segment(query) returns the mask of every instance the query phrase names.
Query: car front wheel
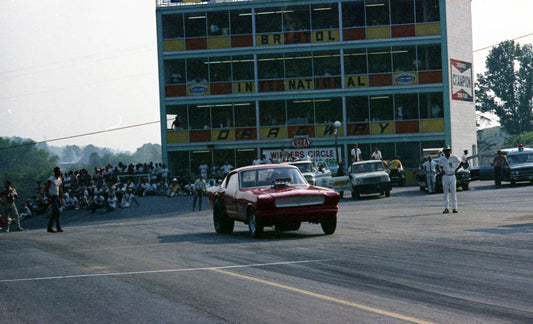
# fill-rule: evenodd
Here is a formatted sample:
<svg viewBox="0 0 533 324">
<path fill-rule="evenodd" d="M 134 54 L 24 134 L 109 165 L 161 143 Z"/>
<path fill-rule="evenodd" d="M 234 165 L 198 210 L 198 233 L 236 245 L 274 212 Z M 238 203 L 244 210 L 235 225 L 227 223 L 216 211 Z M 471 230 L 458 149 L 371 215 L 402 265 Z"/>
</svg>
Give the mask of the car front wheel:
<svg viewBox="0 0 533 324">
<path fill-rule="evenodd" d="M 213 214 L 213 220 L 215 229 L 217 233 L 222 234 L 232 234 L 234 227 L 234 220 L 228 217 L 219 201 L 214 203 Z"/>
<path fill-rule="evenodd" d="M 252 237 L 256 238 L 260 237 L 263 232 L 263 226 L 259 225 L 254 211 L 252 210 L 254 209 L 250 209 L 248 213 L 248 222 L 249 232 Z"/>
<path fill-rule="evenodd" d="M 320 222 L 322 229 L 326 235 L 330 235 L 334 233 L 336 229 L 337 221 L 337 216 L 335 215 L 336 216 L 325 219 Z"/>
</svg>

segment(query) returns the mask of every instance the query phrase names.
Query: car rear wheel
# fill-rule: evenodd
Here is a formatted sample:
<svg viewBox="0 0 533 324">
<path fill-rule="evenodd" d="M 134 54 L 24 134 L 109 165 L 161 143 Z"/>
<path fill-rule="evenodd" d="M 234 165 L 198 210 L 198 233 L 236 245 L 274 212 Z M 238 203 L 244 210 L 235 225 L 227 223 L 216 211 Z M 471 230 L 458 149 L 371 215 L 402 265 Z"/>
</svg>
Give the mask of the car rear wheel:
<svg viewBox="0 0 533 324">
<path fill-rule="evenodd" d="M 463 184 L 462 187 L 462 189 L 466 191 L 467 190 L 469 189 L 469 184 Z"/>
<path fill-rule="evenodd" d="M 213 212 L 213 220 L 215 229 L 217 233 L 222 234 L 232 234 L 234 227 L 234 220 L 228 217 L 219 201 L 216 201 L 214 205 Z"/>
<path fill-rule="evenodd" d="M 385 195 L 386 197 L 390 197 L 390 191 L 385 191 Z"/>
<path fill-rule="evenodd" d="M 329 235 L 334 233 L 336 229 L 337 221 L 337 216 L 335 215 L 336 216 L 325 219 L 320 222 L 322 229 L 326 235 Z"/>
<path fill-rule="evenodd" d="M 256 238 L 260 237 L 263 232 L 263 226 L 259 225 L 257 221 L 255 213 L 253 209 L 249 209 L 248 214 L 248 222 L 249 232 L 252 237 Z"/>
</svg>

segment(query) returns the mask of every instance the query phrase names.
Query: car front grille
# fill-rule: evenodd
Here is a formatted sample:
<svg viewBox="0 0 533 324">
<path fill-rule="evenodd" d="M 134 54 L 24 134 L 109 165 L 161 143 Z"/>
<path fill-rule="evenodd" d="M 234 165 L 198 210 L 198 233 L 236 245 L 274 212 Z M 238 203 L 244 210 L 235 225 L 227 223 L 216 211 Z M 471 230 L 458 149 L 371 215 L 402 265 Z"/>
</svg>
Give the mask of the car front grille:
<svg viewBox="0 0 533 324">
<path fill-rule="evenodd" d="M 276 198 L 275 203 L 276 207 L 295 207 L 306 206 L 319 205 L 323 204 L 325 200 L 325 196 L 318 196 L 302 196 L 294 197 Z"/>
<path fill-rule="evenodd" d="M 361 179 L 361 184 L 374 184 L 383 182 L 382 178 L 380 177 L 376 177 L 372 178 L 365 178 Z"/>
</svg>

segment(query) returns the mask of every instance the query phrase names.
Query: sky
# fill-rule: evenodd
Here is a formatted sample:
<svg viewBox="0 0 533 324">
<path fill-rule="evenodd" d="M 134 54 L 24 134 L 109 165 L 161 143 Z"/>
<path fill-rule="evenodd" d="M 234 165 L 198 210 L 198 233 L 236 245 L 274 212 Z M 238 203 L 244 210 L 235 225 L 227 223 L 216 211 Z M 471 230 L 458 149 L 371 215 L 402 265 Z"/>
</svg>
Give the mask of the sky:
<svg viewBox="0 0 533 324">
<path fill-rule="evenodd" d="M 84 146 L 89 144 L 132 152 L 145 143 L 160 143 L 159 104 L 155 8 L 155 0 L 102 0 L 80 1 L 54 0 L 0 0 L 0 136 L 30 138 L 37 142 L 46 141 L 53 146 L 75 145 Z M 478 50 L 506 40 L 533 33 L 531 14 L 533 10 L 533 0 L 472 0 L 474 73 L 483 72 L 485 58 L 490 49 Z M 104 131 L 122 127 L 126 129 L 79 137 L 78 135 Z M 516 40 L 521 44 L 533 43 L 533 35 Z M 126 127 L 146 123 L 150 124 L 131 128 Z"/>
</svg>

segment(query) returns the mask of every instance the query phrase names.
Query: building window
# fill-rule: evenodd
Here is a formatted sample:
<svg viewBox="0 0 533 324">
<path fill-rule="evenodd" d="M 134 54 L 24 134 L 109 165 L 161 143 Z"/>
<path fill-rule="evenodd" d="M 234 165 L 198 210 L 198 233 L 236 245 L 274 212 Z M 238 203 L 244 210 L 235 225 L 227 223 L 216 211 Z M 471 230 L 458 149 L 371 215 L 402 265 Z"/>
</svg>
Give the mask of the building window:
<svg viewBox="0 0 533 324">
<path fill-rule="evenodd" d="M 441 70 L 442 68 L 441 48 L 440 45 L 419 45 L 417 49 L 418 57 L 418 68 L 420 71 L 427 70 Z"/>
<path fill-rule="evenodd" d="M 368 26 L 390 25 L 389 18 L 389 0 L 366 0 L 366 21 Z"/>
<path fill-rule="evenodd" d="M 282 54 L 265 54 L 257 56 L 258 66 L 258 79 L 274 79 L 283 78 L 284 71 L 283 60 Z"/>
<path fill-rule="evenodd" d="M 336 121 L 342 121 L 342 98 L 325 98 L 323 99 L 315 99 L 315 113 L 316 117 L 315 124 L 332 124 Z"/>
<path fill-rule="evenodd" d="M 396 147 L 398 154 L 397 154 L 401 161 L 404 168 L 416 169 L 419 165 L 421 152 L 420 146 L 420 142 L 406 142 L 402 143 L 396 143 Z"/>
<path fill-rule="evenodd" d="M 391 64 L 391 51 L 389 47 L 383 47 L 381 48 L 372 48 L 367 51 L 369 51 L 368 56 L 370 73 L 389 73 L 392 71 Z"/>
<path fill-rule="evenodd" d="M 344 51 L 344 67 L 346 75 L 359 74 L 367 74 L 367 62 L 366 49 L 349 49 Z"/>
<path fill-rule="evenodd" d="M 443 118 L 443 93 L 439 92 L 432 92 L 428 93 L 420 93 L 419 97 L 420 99 L 420 119 L 429 119 L 434 118 L 438 119 Z"/>
<path fill-rule="evenodd" d="M 326 4 L 312 5 L 311 8 L 311 22 L 313 30 L 326 29 L 334 29 L 339 27 L 338 5 L 335 3 L 330 3 Z"/>
<path fill-rule="evenodd" d="M 165 60 L 164 64 L 165 84 L 185 84 L 185 60 L 181 59 L 176 60 Z"/>
<path fill-rule="evenodd" d="M 313 60 L 314 76 L 336 76 L 340 75 L 340 56 L 339 51 L 314 51 L 313 54 Z"/>
<path fill-rule="evenodd" d="M 169 15 L 162 15 L 162 25 L 163 39 L 184 38 L 183 23 L 183 14 L 171 14 Z"/>
<path fill-rule="evenodd" d="M 290 78 L 309 77 L 313 75 L 313 67 L 312 52 L 299 52 L 297 53 L 289 53 L 285 54 L 286 78 Z"/>
<path fill-rule="evenodd" d="M 232 78 L 231 73 L 231 60 L 226 57 L 211 57 L 209 60 L 209 74 L 211 82 L 216 82 L 231 81 Z"/>
<path fill-rule="evenodd" d="M 166 107 L 167 123 L 167 129 L 178 130 L 186 130 L 188 127 L 187 105 L 172 105 Z"/>
<path fill-rule="evenodd" d="M 346 106 L 347 122 L 369 122 L 369 109 L 368 96 L 355 96 L 353 97 L 346 97 Z"/>
<path fill-rule="evenodd" d="M 414 4 L 413 0 L 395 0 L 390 2 L 391 10 L 391 24 L 410 24 L 415 22 L 414 14 Z"/>
<path fill-rule="evenodd" d="M 206 12 L 199 12 L 197 13 L 193 13 L 185 14 L 185 18 L 186 36 L 189 37 L 206 37 Z"/>
<path fill-rule="evenodd" d="M 252 55 L 244 55 L 240 56 L 232 56 L 233 80 L 235 81 L 239 81 L 254 80 L 254 59 Z"/>
<path fill-rule="evenodd" d="M 402 47 L 392 47 L 393 69 L 396 73 L 397 72 L 417 71 L 416 56 L 416 46 L 404 46 Z"/>
<path fill-rule="evenodd" d="M 196 130 L 209 129 L 210 127 L 210 112 L 209 105 L 189 105 L 189 123 L 190 129 Z"/>
<path fill-rule="evenodd" d="M 286 104 L 284 100 L 277 100 L 275 101 L 263 101 L 259 102 L 260 118 L 261 126 L 282 126 L 286 124 L 286 109 L 285 104 Z"/>
<path fill-rule="evenodd" d="M 279 8 L 259 8 L 255 10 L 256 30 L 257 33 L 277 33 L 282 31 L 282 10 Z"/>
<path fill-rule="evenodd" d="M 386 121 L 393 120 L 393 102 L 392 95 L 379 95 L 375 96 L 370 96 L 370 113 L 372 121 Z"/>
<path fill-rule="evenodd" d="M 440 21 L 439 0 L 415 0 L 416 14 L 416 20 L 418 23 L 429 22 L 436 22 Z"/>
<path fill-rule="evenodd" d="M 208 58 L 199 58 L 197 59 L 187 59 L 187 83 L 208 83 Z"/>
<path fill-rule="evenodd" d="M 358 0 L 360 1 L 344 2 L 343 1 L 342 6 L 343 28 L 358 27 L 365 26 L 365 6 L 363 0 Z"/>
<path fill-rule="evenodd" d="M 247 9 L 243 10 L 235 10 L 231 11 L 231 34 L 233 35 L 252 34 L 252 15 L 251 10 Z"/>
<path fill-rule="evenodd" d="M 232 128 L 234 123 L 233 122 L 233 106 L 231 103 L 215 104 L 211 106 L 212 124 L 212 128 Z"/>
<path fill-rule="evenodd" d="M 314 118 L 313 99 L 301 99 L 297 100 L 287 100 L 287 117 L 288 115 L 287 124 L 290 125 L 302 125 L 313 124 Z"/>
<path fill-rule="evenodd" d="M 291 6 L 283 8 L 283 31 L 305 31 L 310 30 L 310 21 L 309 6 Z"/>
<path fill-rule="evenodd" d="M 256 113 L 255 104 L 251 102 L 245 102 L 241 103 L 234 103 L 235 119 L 235 127 L 256 127 Z"/>
<path fill-rule="evenodd" d="M 211 36 L 230 35 L 229 26 L 229 17 L 227 11 L 218 11 L 216 12 L 208 12 L 207 15 L 208 35 Z"/>
<path fill-rule="evenodd" d="M 409 120 L 418 119 L 419 114 L 418 113 L 418 94 L 396 94 L 395 97 L 395 120 Z"/>
</svg>

